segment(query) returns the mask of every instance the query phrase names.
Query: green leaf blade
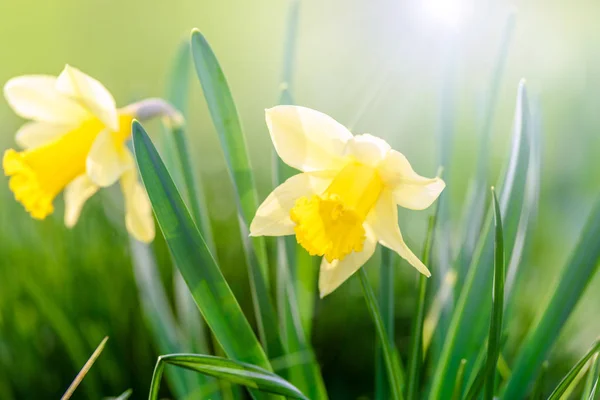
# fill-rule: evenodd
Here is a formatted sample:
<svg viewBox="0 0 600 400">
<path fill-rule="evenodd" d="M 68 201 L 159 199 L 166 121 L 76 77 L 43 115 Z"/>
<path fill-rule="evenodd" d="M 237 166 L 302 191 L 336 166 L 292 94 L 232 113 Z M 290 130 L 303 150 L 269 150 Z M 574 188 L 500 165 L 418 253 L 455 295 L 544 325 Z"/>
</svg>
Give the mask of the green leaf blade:
<svg viewBox="0 0 600 400">
<path fill-rule="evenodd" d="M 509 399 L 523 397 L 541 368 L 542 362 L 548 358 L 551 349 L 558 337 L 565 323 L 571 314 L 597 269 L 598 262 L 600 258 L 600 246 L 597 245 L 597 241 L 600 236 L 600 200 L 598 200 L 587 219 L 587 223 L 569 260 L 563 268 L 553 293 L 537 320 L 533 328 L 526 337 L 514 363 L 513 372 L 502 394 L 502 398 Z"/>
<path fill-rule="evenodd" d="M 561 381 L 554 390 L 549 397 L 548 400 L 559 400 L 569 387 L 570 385 L 576 378 L 579 373 L 584 367 L 589 360 L 593 357 L 596 352 L 600 351 L 600 338 L 594 344 L 582 358 L 578 361 Z"/>
<path fill-rule="evenodd" d="M 264 392 L 280 395 L 295 399 L 308 400 L 308 398 L 293 385 L 272 372 L 250 364 L 214 356 L 191 354 L 173 354 L 159 357 L 159 362 L 184 368 L 217 378 L 222 379 Z"/>
<path fill-rule="evenodd" d="M 195 28 L 192 32 L 191 43 L 192 55 L 196 71 L 204 93 L 212 120 L 215 126 L 223 150 L 239 201 L 239 208 L 244 222 L 248 227 L 258 206 L 258 196 L 255 188 L 254 177 L 250 164 L 246 142 L 241 123 L 228 83 L 215 55 L 206 38 Z M 255 236 L 252 240 L 261 268 L 261 272 L 268 287 L 267 257 L 264 238 Z"/>
<path fill-rule="evenodd" d="M 490 293 L 492 289 L 493 261 L 493 245 L 492 216 L 491 209 L 481 234 L 455 309 L 448 330 L 439 360 L 435 367 L 430 394 L 430 399 L 441 399 L 444 393 L 450 393 L 461 358 L 474 359 L 481 348 L 475 343 L 481 343 L 485 337 L 492 305 Z M 502 214 L 506 216 L 503 226 L 505 233 L 504 245 L 506 254 L 511 257 L 515 243 L 515 233 L 518 229 L 530 163 L 531 139 L 535 132 L 532 126 L 525 83 L 521 81 L 518 88 L 513 131 L 512 147 L 505 171 L 501 180 L 499 202 Z M 473 365 L 467 365 L 467 370 L 472 370 Z"/>
<path fill-rule="evenodd" d="M 388 379 L 390 386 L 391 398 L 395 400 L 403 400 L 404 396 L 403 397 L 404 376 L 401 365 L 397 359 L 397 354 L 393 343 L 387 334 L 378 304 L 377 299 L 369 283 L 365 269 L 362 266 L 357 273 L 361 284 L 368 309 L 375 326 L 378 338 L 381 344 L 383 355 L 385 362 Z"/>
<path fill-rule="evenodd" d="M 493 291 L 493 300 L 490 327 L 488 338 L 488 344 L 486 366 L 486 378 L 484 396 L 484 400 L 492 400 L 494 396 L 496 372 L 496 367 L 500 351 L 500 341 L 502 329 L 504 301 L 505 264 L 504 255 L 504 243 L 502 221 L 502 217 L 495 191 L 492 187 L 495 232 L 494 249 L 494 268 Z"/>
<path fill-rule="evenodd" d="M 229 357 L 270 369 L 270 364 L 233 294 L 192 219 L 159 155 L 147 134 L 138 122 L 133 123 L 133 139 L 136 158 L 141 176 L 151 201 L 154 212 L 175 262 L 190 290 L 198 307 L 215 336 Z"/>
</svg>

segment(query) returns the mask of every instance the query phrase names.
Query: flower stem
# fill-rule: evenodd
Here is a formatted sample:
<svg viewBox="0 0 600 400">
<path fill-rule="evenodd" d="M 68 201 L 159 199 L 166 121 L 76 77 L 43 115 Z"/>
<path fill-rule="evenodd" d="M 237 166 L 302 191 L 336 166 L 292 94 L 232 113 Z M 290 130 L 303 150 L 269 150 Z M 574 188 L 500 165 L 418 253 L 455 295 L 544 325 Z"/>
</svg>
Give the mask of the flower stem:
<svg viewBox="0 0 600 400">
<path fill-rule="evenodd" d="M 402 367 L 394 346 L 387 334 L 375 294 L 368 281 L 368 277 L 364 268 L 360 268 L 358 274 L 370 315 L 375 325 L 379 341 L 381 344 L 391 392 L 391 399 L 396 400 L 404 400 L 402 391 L 404 384 L 404 376 Z"/>
</svg>

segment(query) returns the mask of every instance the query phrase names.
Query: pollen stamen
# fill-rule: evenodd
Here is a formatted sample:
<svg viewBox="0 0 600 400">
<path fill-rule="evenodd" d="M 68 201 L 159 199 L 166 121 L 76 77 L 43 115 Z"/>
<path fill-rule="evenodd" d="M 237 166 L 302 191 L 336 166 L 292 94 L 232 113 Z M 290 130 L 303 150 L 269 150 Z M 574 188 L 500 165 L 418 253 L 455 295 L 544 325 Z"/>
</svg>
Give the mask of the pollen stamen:
<svg viewBox="0 0 600 400">
<path fill-rule="evenodd" d="M 298 243 L 304 247 L 311 255 L 323 256 L 330 262 L 337 260 L 343 260 L 349 253 L 362 251 L 365 238 L 365 230 L 363 225 L 367 215 L 377 200 L 383 188 L 383 184 L 379 176 L 374 168 L 353 162 L 344 167 L 323 194 L 299 198 L 290 213 L 290 217 L 296 225 L 294 229 Z"/>
</svg>

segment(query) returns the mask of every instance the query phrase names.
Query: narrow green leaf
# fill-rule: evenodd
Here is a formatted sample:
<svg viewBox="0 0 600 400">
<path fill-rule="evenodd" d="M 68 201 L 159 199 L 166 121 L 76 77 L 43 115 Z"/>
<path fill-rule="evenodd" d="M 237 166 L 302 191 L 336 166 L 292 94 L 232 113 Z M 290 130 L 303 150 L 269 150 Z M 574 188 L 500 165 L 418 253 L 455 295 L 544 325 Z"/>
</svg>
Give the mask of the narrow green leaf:
<svg viewBox="0 0 600 400">
<path fill-rule="evenodd" d="M 478 150 L 477 166 L 474 180 L 471 185 L 465 206 L 462 220 L 466 222 L 464 227 L 463 242 L 456 262 L 458 283 L 457 288 L 461 288 L 467 273 L 468 269 L 481 229 L 485 212 L 486 184 L 489 167 L 489 155 L 492 127 L 497 107 L 498 95 L 511 40 L 516 23 L 516 16 L 514 12 L 510 12 L 506 19 L 500 44 L 492 73 L 489 82 L 489 87 L 486 91 L 483 114 L 479 131 L 481 135 Z"/>
<path fill-rule="evenodd" d="M 196 173 L 197 169 L 190 154 L 191 145 L 184 127 L 169 125 L 163 142 L 165 149 L 165 154 L 171 157 L 165 157 L 165 163 L 182 193 L 192 214 L 194 221 L 200 230 L 210 251 L 216 259 L 217 255 L 216 248 L 205 198 L 199 177 Z M 206 334 L 205 325 L 184 280 L 177 269 L 174 274 L 175 297 L 177 310 L 183 332 L 191 345 L 190 349 L 196 353 L 207 353 L 209 340 Z M 189 39 L 186 38 L 180 46 L 170 73 L 169 84 L 167 92 L 167 100 L 187 118 L 192 60 Z M 204 376 L 195 374 L 197 379 L 201 381 L 201 392 L 206 391 L 209 387 Z M 181 371 L 174 369 L 168 369 L 167 375 Z M 163 354 L 182 352 L 181 351 L 162 351 Z M 220 397 L 214 393 L 211 397 L 216 400 Z"/>
<path fill-rule="evenodd" d="M 240 214 L 241 234 L 248 266 L 249 277 L 260 339 L 270 358 L 280 357 L 285 353 L 279 336 L 277 319 L 269 292 L 269 276 L 264 237 L 248 237 L 248 227 L 258 206 L 258 199 L 254 183 L 254 179 L 248 156 L 244 135 L 234 102 L 223 72 L 215 55 L 203 35 L 196 29 L 192 31 L 191 48 L 197 74 L 203 89 L 210 113 L 218 134 L 235 190 Z"/>
<path fill-rule="evenodd" d="M 177 266 L 187 284 L 202 315 L 226 353 L 231 358 L 254 364 L 263 368 L 270 369 L 270 364 L 266 356 L 206 244 L 189 214 L 171 178 L 154 146 L 141 125 L 136 120 L 133 124 L 133 138 L 136 160 L 158 222 Z"/>
<path fill-rule="evenodd" d="M 376 297 L 368 281 L 367 275 L 364 266 L 357 273 L 360 280 L 367 306 L 375 325 L 379 342 L 381 343 L 387 371 L 388 381 L 390 384 L 391 398 L 394 400 L 399 400 L 403 399 L 404 376 L 400 363 L 393 359 L 397 357 L 394 344 L 389 337 L 386 331 Z"/>
<path fill-rule="evenodd" d="M 327 399 L 327 394 L 318 363 L 317 363 L 314 353 L 305 333 L 301 322 L 297 304 L 295 289 L 289 273 L 289 270 L 286 265 L 281 270 L 282 275 L 281 279 L 286 297 L 282 299 L 284 328 L 287 334 L 287 353 L 286 360 L 282 369 L 287 370 L 289 380 L 295 385 L 312 400 L 323 400 Z M 295 355 L 301 355 L 301 359 L 298 363 L 290 359 Z"/>
<path fill-rule="evenodd" d="M 530 399 L 533 400 L 543 400 L 543 394 L 544 382 L 549 365 L 547 361 L 544 361 L 537 379 L 534 385 Z"/>
<path fill-rule="evenodd" d="M 542 363 L 547 357 L 562 328 L 581 297 L 597 269 L 598 262 L 600 258 L 600 246 L 597 245 L 597 241 L 600 236 L 600 199 L 587 219 L 587 223 L 579 239 L 579 243 L 573 251 L 570 259 L 563 268 L 556 287 L 546 306 L 540 308 L 542 311 L 532 329 L 527 335 L 514 363 L 512 375 L 503 393 L 503 399 L 511 399 L 523 397 L 540 368 Z"/>
<path fill-rule="evenodd" d="M 461 400 L 463 394 L 464 382 L 465 368 L 467 361 L 466 359 L 462 359 L 458 370 L 451 400 Z"/>
<path fill-rule="evenodd" d="M 199 30 L 193 29 L 191 39 L 191 50 L 196 72 L 202 87 L 213 123 L 217 131 L 237 196 L 238 204 L 243 223 L 248 227 L 258 206 L 258 198 L 254 182 L 254 178 L 247 151 L 246 140 L 235 104 L 224 74 L 209 44 Z M 268 281 L 267 258 L 264 237 L 254 237 L 252 241 L 265 283 L 268 289 Z"/>
<path fill-rule="evenodd" d="M 421 373 L 423 368 L 423 347 L 422 343 L 423 337 L 423 330 L 425 315 L 425 306 L 428 278 L 419 273 L 419 281 L 417 299 L 415 307 L 414 319 L 411 331 L 411 337 L 410 356 L 408 368 L 408 379 L 407 400 L 418 399 L 418 389 L 421 377 Z M 431 254 L 436 226 L 438 207 L 437 202 L 434 213 L 429 218 L 428 229 L 422 255 L 422 260 L 425 265 L 430 265 Z"/>
<path fill-rule="evenodd" d="M 486 363 L 486 370 L 485 389 L 484 400 L 492 400 L 494 396 L 496 372 L 496 368 L 500 351 L 500 340 L 502 328 L 502 323 L 504 307 L 504 284 L 505 278 L 504 243 L 501 212 L 496 196 L 495 190 L 492 187 L 495 232 L 494 249 L 494 268 L 493 291 L 493 297 L 491 319 L 488 340 L 488 345 Z"/>
<path fill-rule="evenodd" d="M 592 357 L 596 352 L 600 351 L 600 338 L 594 344 L 582 358 L 578 361 L 561 381 L 551 394 L 547 400 L 559 400 L 561 396 L 575 379 L 578 374 L 581 370 Z"/>
<path fill-rule="evenodd" d="M 291 398 L 297 399 L 308 400 L 299 390 L 290 383 L 280 377 L 269 371 L 254 365 L 214 356 L 191 354 L 174 354 L 159 357 L 155 370 L 151 386 L 152 387 L 150 400 L 157 399 L 161 376 L 164 369 L 164 365 L 172 365 L 183 368 L 245 386 L 250 389 L 281 395 Z"/>
<path fill-rule="evenodd" d="M 136 281 L 142 307 L 160 354 L 178 353 L 186 351 L 207 352 L 208 348 L 205 332 L 205 327 L 192 297 L 179 271 L 174 266 L 175 303 L 181 326 L 172 311 L 159 276 L 154 255 L 148 246 L 130 239 L 130 245 Z M 203 198 L 199 196 L 193 173 L 195 169 L 189 162 L 184 127 L 175 127 L 165 123 L 165 130 L 161 138 L 161 149 L 165 155 L 165 163 L 173 175 L 178 187 L 184 195 L 197 223 L 201 228 L 210 249 L 214 253 L 214 248 L 210 229 L 206 229 L 207 218 L 202 218 Z M 168 80 L 167 100 L 185 116 L 189 94 L 189 79 L 191 68 L 191 58 L 188 40 L 179 46 Z M 207 377 L 175 369 L 168 369 L 167 376 L 171 389 L 178 398 L 183 398 L 191 392 L 202 392 L 207 383 Z"/>
<path fill-rule="evenodd" d="M 486 367 L 482 362 L 480 367 L 477 371 L 476 375 L 465 396 L 465 400 L 474 400 L 479 398 L 479 396 L 484 388 L 486 373 Z"/>
<path fill-rule="evenodd" d="M 435 369 L 430 394 L 430 399 L 441 399 L 443 394 L 451 392 L 455 374 L 462 358 L 474 359 L 481 348 L 479 344 L 483 341 L 489 326 L 491 307 L 491 298 L 493 269 L 493 248 L 492 211 L 491 209 L 479 238 L 477 248 L 450 323 L 439 360 L 435 365 Z M 524 80 L 519 85 L 515 115 L 512 146 L 507 166 L 501 180 L 499 201 L 501 212 L 505 217 L 503 224 L 505 235 L 504 246 L 506 255 L 512 255 L 515 242 L 515 233 L 518 229 L 530 163 L 531 137 L 536 134 L 532 127 Z M 473 366 L 467 365 L 467 371 Z"/>
<path fill-rule="evenodd" d="M 581 400 L 594 400 L 595 394 L 598 389 L 598 386 L 600 378 L 600 353 L 596 353 L 591 361 L 592 364 L 588 372 L 584 389 L 582 393 Z"/>
</svg>

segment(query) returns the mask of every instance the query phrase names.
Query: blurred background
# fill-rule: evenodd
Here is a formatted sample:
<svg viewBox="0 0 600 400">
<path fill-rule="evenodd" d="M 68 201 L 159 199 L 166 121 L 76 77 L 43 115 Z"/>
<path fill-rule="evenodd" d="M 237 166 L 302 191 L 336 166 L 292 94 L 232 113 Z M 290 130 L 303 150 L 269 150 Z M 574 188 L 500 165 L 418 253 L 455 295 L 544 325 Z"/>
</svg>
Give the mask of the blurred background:
<svg viewBox="0 0 600 400">
<path fill-rule="evenodd" d="M 600 54 L 599 1 L 587 0 L 566 3 L 560 0 L 475 2 L 456 0 L 331 0 L 326 2 L 302 0 L 293 82 L 295 103 L 323 111 L 358 133 L 368 132 L 381 136 L 406 155 L 420 175 L 434 176 L 440 162 L 440 152 L 451 145 L 451 157 L 445 170 L 451 218 L 457 227 L 463 212 L 468 184 L 474 175 L 485 107 L 497 86 L 497 102 L 492 120 L 490 184 L 495 182 L 508 153 L 517 86 L 524 77 L 542 122 L 541 194 L 536 223 L 521 271 L 510 325 L 508 349 L 514 349 L 534 319 L 575 244 L 600 187 L 600 95 Z M 106 349 L 90 374 L 99 393 L 110 397 L 132 387 L 135 398 L 145 398 L 158 352 L 140 308 L 118 188 L 100 192 L 87 203 L 77 226 L 70 231 L 63 226 L 62 198 L 56 200 L 56 212 L 43 222 L 32 220 L 14 199 L 4 178 L 0 185 L 0 398 L 56 398 L 61 395 L 103 336 L 111 336 Z M 67 62 L 103 82 L 121 106 L 145 97 L 165 96 L 168 75 L 178 48 L 195 26 L 208 38 L 225 72 L 242 117 L 261 200 L 271 191 L 271 144 L 264 120 L 264 109 L 278 103 L 288 2 L 281 0 L 242 1 L 236 0 L 206 1 L 26 0 L 0 2 L 0 83 L 20 74 L 58 74 Z M 312 339 L 332 399 L 368 398 L 373 392 L 373 330 L 357 281 L 351 279 L 327 299 L 317 301 Z M 190 80 L 189 131 L 194 147 L 191 151 L 201 176 L 223 271 L 248 316 L 252 310 L 232 188 L 196 76 Z M 561 376 L 599 334 L 600 277 L 595 276 L 552 354 L 551 376 Z M 396 307 L 397 343 L 401 350 L 407 346 L 416 280 L 415 272 L 403 263 L 396 274 Z M 400 212 L 400 220 L 406 241 L 419 254 L 429 212 Z M 0 149 L 14 147 L 14 133 L 23 122 L 0 100 Z M 173 298 L 173 282 L 169 254 L 159 234 L 154 243 L 165 285 Z M 159 124 L 147 124 L 150 135 L 159 135 Z M 514 18 L 514 29 L 507 25 L 511 14 Z"/>
</svg>

